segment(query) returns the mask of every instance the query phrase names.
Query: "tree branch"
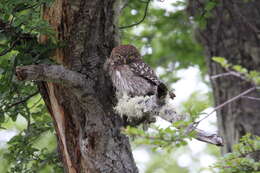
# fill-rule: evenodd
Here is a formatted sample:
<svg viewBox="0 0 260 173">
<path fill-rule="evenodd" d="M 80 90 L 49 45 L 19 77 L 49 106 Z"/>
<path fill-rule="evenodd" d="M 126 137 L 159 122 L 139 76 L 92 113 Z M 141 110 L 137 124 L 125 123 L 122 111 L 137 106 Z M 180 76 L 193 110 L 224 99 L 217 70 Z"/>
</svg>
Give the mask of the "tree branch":
<svg viewBox="0 0 260 173">
<path fill-rule="evenodd" d="M 30 65 L 26 66 L 22 66 L 16 67 L 16 75 L 19 81 L 20 80 L 29 80 L 42 81 L 58 83 L 69 86 L 78 88 L 85 87 L 86 83 L 86 79 L 85 76 L 77 72 L 69 70 L 60 65 Z"/>
<path fill-rule="evenodd" d="M 216 134 L 207 132 L 203 130 L 195 128 L 194 131 L 195 131 L 197 136 L 196 137 L 197 140 L 211 144 L 213 144 L 217 146 L 224 146 L 224 142 L 221 136 L 220 136 Z"/>
<path fill-rule="evenodd" d="M 128 117 L 131 122 L 131 118 L 141 118 L 148 115 L 151 117 L 158 116 L 171 123 L 181 120 L 185 120 L 187 117 L 177 114 L 174 110 L 174 105 L 168 101 L 170 100 L 166 98 L 166 104 L 162 105 L 158 105 L 157 102 L 156 96 L 148 96 L 142 97 L 144 96 L 129 97 L 125 95 L 118 100 L 118 103 L 115 108 L 116 112 L 120 114 L 120 115 L 124 115 Z M 196 128 L 195 124 L 191 124 L 186 130 L 189 134 L 192 130 L 196 131 L 196 139 L 201 141 L 219 146 L 223 146 L 223 141 L 221 137 L 216 134 L 210 133 Z"/>
<path fill-rule="evenodd" d="M 242 98 L 245 98 L 257 101 L 260 101 L 260 98 L 249 96 L 242 96 Z"/>
<path fill-rule="evenodd" d="M 199 123 L 210 116 L 212 114 L 219 109 L 236 100 L 255 90 L 258 88 L 255 87 L 253 87 L 249 89 L 234 97 L 219 105 L 214 108 L 213 111 L 208 114 L 203 118 L 195 123 L 199 124 L 197 123 Z"/>
<path fill-rule="evenodd" d="M 40 92 L 38 91 L 35 92 L 21 100 L 12 104 L 7 106 L 6 109 L 7 110 L 15 106 L 26 102 L 31 98 L 35 96 Z"/>
<path fill-rule="evenodd" d="M 1 56 L 5 55 L 11 51 L 12 51 L 12 50 L 16 45 L 19 40 L 19 37 L 17 37 L 17 39 L 11 43 L 9 48 L 5 49 L 1 52 L 0 51 L 0 56 Z"/>
<path fill-rule="evenodd" d="M 213 80 L 221 77 L 233 75 L 229 72 L 225 72 L 227 73 L 223 73 L 211 76 L 210 78 Z"/>
<path fill-rule="evenodd" d="M 186 129 L 186 133 L 188 134 L 193 131 L 197 132 L 195 138 L 200 141 L 211 144 L 218 146 L 223 146 L 224 144 L 222 137 L 218 135 L 213 133 L 207 132 L 203 130 L 196 128 L 197 127 L 197 123 L 191 123 Z M 183 115 L 178 115 L 175 111 L 175 115 L 174 117 L 168 116 L 170 115 L 166 116 L 163 114 L 161 114 L 160 117 L 167 121 L 171 123 L 176 122 L 176 117 L 180 117 L 177 119 L 183 119 Z"/>
<path fill-rule="evenodd" d="M 25 39 L 30 39 L 28 38 L 32 39 L 34 37 L 26 33 L 22 33 L 20 32 L 18 27 L 16 27 L 12 26 L 12 23 L 14 18 L 12 18 L 10 22 L 11 23 L 7 23 L 0 19 L 0 30 L 4 31 L 4 34 L 7 34 L 13 38 L 13 41 L 11 41 L 9 48 L 5 49 L 1 52 L 0 51 L 0 56 L 2 56 L 8 53 L 14 49 L 17 44 L 18 44 L 20 40 Z"/>
<path fill-rule="evenodd" d="M 235 76 L 241 79 L 252 83 L 252 81 L 251 81 L 244 76 L 242 76 L 244 75 L 238 72 L 232 71 L 226 68 L 226 69 L 228 72 L 215 75 L 214 75 L 209 78 L 213 79 L 213 80 L 221 77 L 230 76 L 230 75 Z"/>
<path fill-rule="evenodd" d="M 126 26 L 119 27 L 119 29 L 124 29 L 132 27 L 138 25 L 144 21 L 147 15 L 149 4 L 151 1 L 152 0 L 147 0 L 145 9 L 143 18 L 139 21 L 133 24 Z"/>
</svg>

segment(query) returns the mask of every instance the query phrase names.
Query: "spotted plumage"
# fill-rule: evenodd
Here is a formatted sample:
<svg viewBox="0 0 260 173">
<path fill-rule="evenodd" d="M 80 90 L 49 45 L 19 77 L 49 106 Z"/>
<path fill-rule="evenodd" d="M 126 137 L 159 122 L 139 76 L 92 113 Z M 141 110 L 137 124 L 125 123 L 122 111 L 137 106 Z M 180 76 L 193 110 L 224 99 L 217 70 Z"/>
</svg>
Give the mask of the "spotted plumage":
<svg viewBox="0 0 260 173">
<path fill-rule="evenodd" d="M 145 63 L 143 61 L 139 52 L 134 46 L 130 45 L 122 45 L 115 47 L 112 51 L 110 56 L 107 60 L 105 64 L 105 68 L 106 68 L 110 76 L 114 86 L 119 93 L 125 93 L 131 96 L 140 96 L 153 95 L 157 94 L 159 97 L 167 95 L 168 91 L 166 86 L 160 81 L 151 67 Z M 172 98 L 176 96 L 172 93 L 169 94 Z"/>
</svg>

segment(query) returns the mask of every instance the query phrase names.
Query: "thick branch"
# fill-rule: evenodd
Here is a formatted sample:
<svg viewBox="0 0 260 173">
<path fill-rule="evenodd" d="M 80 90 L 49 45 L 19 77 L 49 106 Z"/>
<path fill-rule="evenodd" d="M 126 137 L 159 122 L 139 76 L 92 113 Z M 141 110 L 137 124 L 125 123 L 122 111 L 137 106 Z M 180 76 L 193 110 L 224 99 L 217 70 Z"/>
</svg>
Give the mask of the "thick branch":
<svg viewBox="0 0 260 173">
<path fill-rule="evenodd" d="M 85 86 L 86 84 L 86 80 L 85 76 L 81 74 L 74 71 L 69 70 L 60 65 L 30 65 L 26 66 L 22 66 L 16 67 L 16 74 L 18 79 L 21 80 L 28 80 L 43 81 L 50 82 L 59 83 L 63 85 L 80 88 Z"/>
<path fill-rule="evenodd" d="M 222 137 L 218 135 L 213 133 L 207 132 L 203 130 L 196 128 L 196 123 L 195 125 L 191 124 L 186 130 L 188 133 L 195 130 L 196 134 L 195 138 L 200 141 L 204 142 L 218 146 L 223 146 L 224 144 Z M 180 119 L 184 116 L 180 115 L 179 115 L 175 112 L 174 116 L 170 115 L 165 116 L 165 114 L 161 114 L 161 116 L 160 117 L 167 121 L 172 123 L 175 122 L 175 119 Z"/>
<path fill-rule="evenodd" d="M 119 99 L 117 105 L 114 109 L 121 115 L 126 115 L 131 121 L 131 118 L 141 118 L 142 116 L 146 116 L 148 115 L 152 117 L 154 116 L 158 116 L 171 123 L 181 120 L 185 120 L 187 118 L 183 116 L 178 114 L 174 111 L 174 106 L 167 98 L 165 105 L 158 105 L 156 99 L 157 101 L 156 96 L 150 96 L 142 97 L 144 96 L 130 97 L 129 97 L 125 95 Z M 219 146 L 223 146 L 223 141 L 221 137 L 216 134 L 213 134 L 196 128 L 196 125 L 192 125 L 186 129 L 188 133 L 194 130 L 195 131 L 197 132 L 196 139 L 201 141 Z"/>
<path fill-rule="evenodd" d="M 216 134 L 207 132 L 196 128 L 194 129 L 196 132 L 196 136 L 197 134 L 196 138 L 197 140 L 211 144 L 213 144 L 219 146 L 224 146 L 224 143 L 222 137 Z"/>
<path fill-rule="evenodd" d="M 249 96 L 242 96 L 242 98 L 245 98 L 257 101 L 260 101 L 260 98 Z"/>
</svg>

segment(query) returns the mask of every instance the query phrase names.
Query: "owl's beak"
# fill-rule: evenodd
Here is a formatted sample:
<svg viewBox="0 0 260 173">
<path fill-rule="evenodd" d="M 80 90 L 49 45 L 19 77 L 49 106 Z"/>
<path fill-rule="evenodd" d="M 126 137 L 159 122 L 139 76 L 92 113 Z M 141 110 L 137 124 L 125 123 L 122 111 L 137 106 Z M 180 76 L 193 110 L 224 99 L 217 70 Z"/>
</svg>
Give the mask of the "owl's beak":
<svg viewBox="0 0 260 173">
<path fill-rule="evenodd" d="M 123 61 L 125 65 L 126 63 L 126 58 L 123 58 Z"/>
</svg>

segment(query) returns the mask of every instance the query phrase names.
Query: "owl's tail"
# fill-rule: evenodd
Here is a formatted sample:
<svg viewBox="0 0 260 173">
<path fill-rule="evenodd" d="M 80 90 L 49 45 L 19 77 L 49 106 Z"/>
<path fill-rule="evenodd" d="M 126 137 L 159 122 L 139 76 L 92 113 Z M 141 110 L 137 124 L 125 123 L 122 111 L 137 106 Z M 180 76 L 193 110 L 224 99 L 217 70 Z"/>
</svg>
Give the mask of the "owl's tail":
<svg viewBox="0 0 260 173">
<path fill-rule="evenodd" d="M 174 92 L 168 90 L 167 86 L 163 83 L 161 82 L 157 87 L 157 94 L 158 104 L 162 104 L 161 105 L 165 103 L 165 100 L 168 93 L 169 93 L 170 98 L 173 99 L 175 99 L 173 98 L 177 96 L 173 93 Z"/>
<path fill-rule="evenodd" d="M 171 99 L 173 99 L 177 96 L 171 91 L 169 91 L 169 95 Z"/>
</svg>

